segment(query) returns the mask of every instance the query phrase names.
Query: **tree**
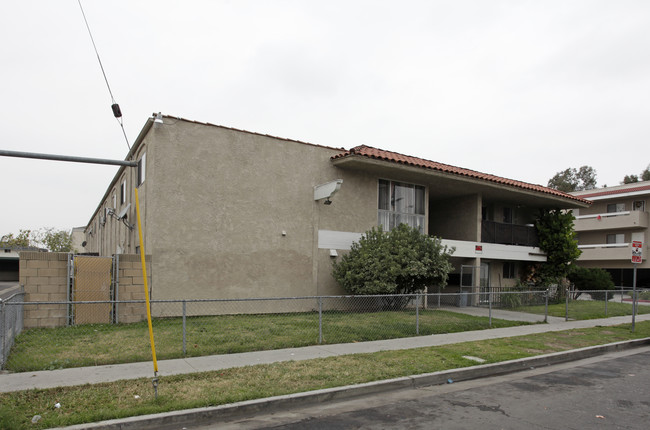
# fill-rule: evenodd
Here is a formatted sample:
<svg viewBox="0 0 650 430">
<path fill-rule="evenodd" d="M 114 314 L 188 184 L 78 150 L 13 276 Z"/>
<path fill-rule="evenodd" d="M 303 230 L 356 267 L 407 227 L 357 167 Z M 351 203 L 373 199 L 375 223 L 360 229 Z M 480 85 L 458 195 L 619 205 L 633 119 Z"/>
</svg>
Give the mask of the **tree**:
<svg viewBox="0 0 650 430">
<path fill-rule="evenodd" d="M 23 230 L 21 229 L 16 237 L 11 233 L 5 235 L 0 238 L 0 246 L 7 248 L 26 248 L 31 246 L 31 230 Z"/>
<path fill-rule="evenodd" d="M 379 294 L 406 294 L 424 290 L 427 286 L 446 285 L 448 275 L 452 268 L 448 258 L 453 251 L 442 245 L 440 239 L 422 234 L 416 229 L 409 227 L 404 223 L 389 232 L 385 232 L 380 228 L 374 228 L 364 233 L 358 243 L 353 243 L 350 252 L 333 264 L 333 275 L 336 280 L 347 292 L 360 295 Z"/>
<path fill-rule="evenodd" d="M 575 218 L 572 213 L 556 209 L 550 210 L 546 209 L 542 209 L 536 223 L 536 228 L 539 241 L 539 246 L 547 255 L 547 261 L 541 266 L 538 274 L 543 284 L 559 283 L 562 278 L 566 277 L 570 267 L 577 259 L 581 253 L 577 246 L 576 232 L 573 229 L 573 222 Z"/>
<path fill-rule="evenodd" d="M 4 235 L 0 240 L 0 246 L 7 248 L 16 248 L 43 247 L 52 252 L 72 252 L 72 231 L 58 230 L 54 228 L 43 228 L 37 231 L 29 230 L 23 230 L 22 228 L 17 236 L 12 233 Z"/>
<path fill-rule="evenodd" d="M 576 175 L 580 183 L 581 190 L 588 190 L 596 188 L 597 184 L 596 177 L 596 171 L 592 167 L 584 165 L 580 167 Z"/>
<path fill-rule="evenodd" d="M 650 179 L 650 165 L 648 165 L 639 175 L 635 175 L 633 174 L 629 175 L 625 175 L 624 180 L 623 178 L 622 184 L 637 183 L 635 182 L 644 181 L 649 181 Z"/>
<path fill-rule="evenodd" d="M 581 293 L 581 291 L 589 291 L 593 300 L 606 300 L 607 295 L 604 291 L 616 289 L 614 283 L 609 272 L 599 268 L 586 268 L 575 266 L 569 271 L 567 276 L 569 280 L 579 292 L 575 297 L 576 299 Z"/>
<path fill-rule="evenodd" d="M 636 175 L 625 175 L 624 179 L 623 180 L 623 184 L 626 184 L 639 182 L 639 177 Z"/>
<path fill-rule="evenodd" d="M 71 231 L 59 230 L 52 228 L 44 228 L 35 233 L 35 241 L 45 246 L 50 252 L 72 252 L 72 235 Z"/>
<path fill-rule="evenodd" d="M 556 173 L 548 182 L 547 186 L 564 192 L 569 192 L 594 189 L 596 186 L 596 171 L 592 167 L 584 165 L 578 169 L 573 168 L 569 168 L 563 171 Z"/>
<path fill-rule="evenodd" d="M 641 173 L 641 180 L 644 181 L 650 181 L 650 163 Z"/>
</svg>

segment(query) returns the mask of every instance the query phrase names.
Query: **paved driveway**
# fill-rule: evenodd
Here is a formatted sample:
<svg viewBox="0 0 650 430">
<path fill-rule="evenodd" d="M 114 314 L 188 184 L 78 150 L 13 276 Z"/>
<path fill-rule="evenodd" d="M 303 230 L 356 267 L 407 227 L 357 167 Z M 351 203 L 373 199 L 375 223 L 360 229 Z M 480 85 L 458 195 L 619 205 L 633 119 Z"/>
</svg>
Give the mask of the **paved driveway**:
<svg viewBox="0 0 650 430">
<path fill-rule="evenodd" d="M 19 285 L 19 282 L 15 281 L 10 282 L 0 281 L 0 298 L 4 298 L 3 295 L 4 292 L 8 290 L 8 289 L 17 285 Z"/>
</svg>

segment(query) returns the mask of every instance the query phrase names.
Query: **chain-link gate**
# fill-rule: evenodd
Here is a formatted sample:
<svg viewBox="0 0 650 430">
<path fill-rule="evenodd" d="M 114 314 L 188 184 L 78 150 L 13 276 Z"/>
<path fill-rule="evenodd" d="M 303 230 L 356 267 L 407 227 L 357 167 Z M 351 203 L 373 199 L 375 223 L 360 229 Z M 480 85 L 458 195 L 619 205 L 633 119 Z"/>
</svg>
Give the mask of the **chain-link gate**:
<svg viewBox="0 0 650 430">
<path fill-rule="evenodd" d="M 489 303 L 491 291 L 490 272 L 490 264 L 483 262 L 479 266 L 465 265 L 461 265 L 460 286 L 460 294 L 457 305 L 461 307 L 468 306 L 484 305 Z M 470 296 L 475 300 L 468 300 Z M 478 285 L 475 284 L 478 278 Z"/>
<path fill-rule="evenodd" d="M 68 271 L 70 273 L 68 295 L 71 303 L 68 308 L 69 324 L 73 325 L 95 323 L 113 323 L 114 308 L 110 302 L 114 297 L 113 257 L 70 255 Z M 106 303 L 82 303 L 89 301 L 102 301 Z"/>
</svg>

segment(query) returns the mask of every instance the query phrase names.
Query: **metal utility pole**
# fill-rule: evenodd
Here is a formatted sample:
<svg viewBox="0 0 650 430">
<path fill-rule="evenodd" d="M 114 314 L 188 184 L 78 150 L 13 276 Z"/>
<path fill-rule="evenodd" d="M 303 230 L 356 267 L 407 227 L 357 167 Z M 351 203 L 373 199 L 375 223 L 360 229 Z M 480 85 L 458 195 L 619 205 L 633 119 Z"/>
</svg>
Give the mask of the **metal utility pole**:
<svg viewBox="0 0 650 430">
<path fill-rule="evenodd" d="M 4 150 L 0 150 L 0 156 L 48 160 L 59 161 L 74 162 L 92 164 L 115 165 L 120 166 L 137 167 L 137 161 L 117 160 L 71 156 L 49 154 L 35 153 L 14 151 Z"/>
</svg>

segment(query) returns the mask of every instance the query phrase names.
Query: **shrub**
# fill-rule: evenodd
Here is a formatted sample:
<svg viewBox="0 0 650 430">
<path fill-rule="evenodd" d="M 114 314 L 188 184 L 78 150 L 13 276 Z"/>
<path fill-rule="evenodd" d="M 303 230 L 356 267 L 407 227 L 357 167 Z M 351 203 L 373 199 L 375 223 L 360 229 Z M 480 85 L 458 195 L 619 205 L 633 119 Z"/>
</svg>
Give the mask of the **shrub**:
<svg viewBox="0 0 650 430">
<path fill-rule="evenodd" d="M 424 290 L 427 286 L 446 285 L 449 272 L 453 269 L 447 257 L 453 251 L 442 245 L 440 239 L 422 234 L 416 229 L 402 224 L 388 233 L 380 228 L 373 228 L 362 235 L 360 241 L 353 244 L 349 253 L 343 256 L 339 262 L 334 262 L 333 277 L 347 292 L 357 295 L 388 294 L 407 294 Z"/>
<path fill-rule="evenodd" d="M 512 287 L 509 291 L 507 290 L 502 293 L 500 299 L 501 307 L 506 308 L 516 308 L 522 306 L 522 296 L 521 292 L 529 290 L 529 286 L 521 281 L 522 280 L 517 280 L 516 285 Z"/>
<path fill-rule="evenodd" d="M 597 290 L 597 292 L 590 292 L 593 300 L 605 300 L 607 294 L 603 291 L 612 290 L 615 288 L 614 283 L 609 272 L 599 268 L 593 268 L 573 267 L 570 271 L 567 277 L 577 290 L 582 291 L 592 291 Z"/>
</svg>

